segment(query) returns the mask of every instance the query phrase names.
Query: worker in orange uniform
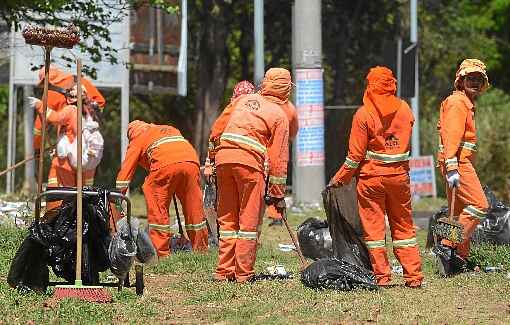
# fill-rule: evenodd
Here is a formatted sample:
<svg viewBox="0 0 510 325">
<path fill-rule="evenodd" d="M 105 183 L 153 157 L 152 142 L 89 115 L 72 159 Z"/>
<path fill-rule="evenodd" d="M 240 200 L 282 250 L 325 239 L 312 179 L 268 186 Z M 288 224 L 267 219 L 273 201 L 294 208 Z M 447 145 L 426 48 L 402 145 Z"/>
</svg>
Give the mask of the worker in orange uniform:
<svg viewBox="0 0 510 325">
<path fill-rule="evenodd" d="M 76 103 L 76 96 L 71 93 L 76 84 L 76 76 L 62 71 L 55 66 L 51 65 L 49 71 L 48 107 L 53 112 L 58 112 L 68 105 Z M 81 82 L 86 92 L 87 98 L 87 106 L 102 113 L 105 104 L 105 99 L 93 84 L 87 79 L 82 77 Z M 48 187 L 67 186 L 76 186 L 76 181 L 70 184 L 71 178 L 67 175 L 59 175 L 60 171 L 67 173 L 68 170 L 65 165 L 51 164 L 48 176 Z M 41 135 L 42 123 L 39 114 L 34 121 L 34 149 L 37 156 L 41 149 Z M 84 185 L 93 185 L 94 180 L 95 170 L 91 171 L 87 171 L 84 175 Z M 44 69 L 40 69 L 38 74 L 40 83 L 39 84 L 43 83 L 45 75 Z M 42 103 L 39 103 L 37 109 L 42 112 Z M 54 119 L 59 119 L 56 114 Z M 59 166 L 65 166 L 61 169 Z"/>
<path fill-rule="evenodd" d="M 389 285 L 391 280 L 391 270 L 386 251 L 385 230 L 385 214 L 387 215 L 391 232 L 394 254 L 402 265 L 406 287 L 421 287 L 423 276 L 421 269 L 421 262 L 411 210 L 411 200 L 408 156 L 414 119 L 411 111 L 406 102 L 395 96 L 397 84 L 391 70 L 385 67 L 375 67 L 370 70 L 366 78 L 368 83 L 363 98 L 363 105 L 357 111 L 353 118 L 349 142 L 349 152 L 344 164 L 331 180 L 329 186 L 347 185 L 355 174 L 357 178 L 358 208 L 364 232 L 364 239 L 369 252 L 371 263 L 379 286 Z"/>
<path fill-rule="evenodd" d="M 459 246 L 447 240 L 443 240 L 434 250 L 439 259 L 439 272 L 446 276 L 463 271 L 465 267 L 470 248 L 470 238 L 478 223 L 485 218 L 488 207 L 488 203 L 485 195 L 473 165 L 477 143 L 475 123 L 475 102 L 479 95 L 488 88 L 489 83 L 484 63 L 476 59 L 466 59 L 461 64 L 457 72 L 454 84 L 455 90 L 441 103 L 439 120 L 437 125 L 440 141 L 440 146 L 438 154 L 438 160 L 440 169 L 447 182 L 447 194 L 450 205 L 452 198 L 452 188 L 456 187 L 456 198 L 454 210 L 454 215 L 459 216 L 458 220 L 463 226 L 463 236 L 464 240 Z"/>
<path fill-rule="evenodd" d="M 182 204 L 185 220 L 185 229 L 191 241 L 193 250 L 198 251 L 206 250 L 208 241 L 207 227 L 201 198 L 200 177 L 199 165 L 197 153 L 190 143 L 181 135 L 180 131 L 172 126 L 150 124 L 136 120 L 128 124 L 128 135 L 129 143 L 122 166 L 117 176 L 116 187 L 125 193 L 138 165 L 149 171 L 142 188 L 144 193 L 147 207 L 147 217 L 149 225 L 149 235 L 159 257 L 167 257 L 171 252 L 170 242 L 171 235 L 168 209 L 174 193 Z"/>
<path fill-rule="evenodd" d="M 299 124 L 297 112 L 295 107 L 290 100 L 280 105 L 283 110 L 287 116 L 289 123 L 289 146 L 295 138 L 297 134 L 299 128 Z M 273 205 L 269 205 L 266 210 L 266 214 L 269 219 L 272 219 L 268 226 L 282 226 L 283 224 L 281 211 L 280 211 Z"/>
<path fill-rule="evenodd" d="M 292 85 L 289 71 L 278 67 L 267 70 L 260 94 L 244 95 L 232 103 L 234 107 L 229 121 L 221 135 L 219 147 L 215 158 L 217 174 L 218 194 L 219 254 L 217 267 L 213 277 L 217 281 L 234 280 L 241 283 L 248 281 L 254 277 L 254 266 L 256 258 L 258 229 L 262 218 L 266 188 L 269 203 L 280 206 L 285 194 L 288 153 L 288 119 L 279 106 L 288 100 Z"/>
</svg>

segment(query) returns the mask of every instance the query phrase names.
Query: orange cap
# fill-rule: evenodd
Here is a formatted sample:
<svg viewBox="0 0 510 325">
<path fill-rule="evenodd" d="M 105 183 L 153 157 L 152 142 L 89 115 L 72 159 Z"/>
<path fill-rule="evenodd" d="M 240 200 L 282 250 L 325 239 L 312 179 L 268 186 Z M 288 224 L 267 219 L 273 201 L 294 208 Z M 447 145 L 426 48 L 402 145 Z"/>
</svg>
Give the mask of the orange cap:
<svg viewBox="0 0 510 325">
<path fill-rule="evenodd" d="M 150 124 L 140 120 L 134 120 L 128 124 L 128 129 L 127 134 L 129 141 L 131 141 L 135 138 L 139 136 L 144 132 L 150 127 Z"/>
</svg>

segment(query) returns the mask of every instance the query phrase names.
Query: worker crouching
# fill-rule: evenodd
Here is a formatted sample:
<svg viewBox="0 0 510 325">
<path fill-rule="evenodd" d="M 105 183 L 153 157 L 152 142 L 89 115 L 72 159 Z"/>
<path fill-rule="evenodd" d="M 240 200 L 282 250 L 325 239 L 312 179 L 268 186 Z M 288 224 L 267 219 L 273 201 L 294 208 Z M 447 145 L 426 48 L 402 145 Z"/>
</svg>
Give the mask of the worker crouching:
<svg viewBox="0 0 510 325">
<path fill-rule="evenodd" d="M 192 146 L 181 134 L 179 130 L 171 126 L 150 124 L 137 120 L 128 124 L 128 135 L 129 143 L 125 157 L 117 177 L 116 186 L 125 193 L 138 165 L 148 171 L 148 175 L 145 179 L 142 189 L 145 197 L 147 208 L 147 217 L 149 225 L 149 234 L 158 256 L 163 257 L 170 255 L 170 239 L 172 235 L 169 220 L 169 208 L 174 192 L 182 204 L 185 220 L 185 228 L 192 245 L 194 251 L 206 250 L 208 241 L 207 226 L 201 199 L 202 195 L 200 184 L 200 173 L 197 153 Z"/>
<path fill-rule="evenodd" d="M 423 279 L 420 257 L 416 239 L 416 234 L 411 211 L 411 200 L 409 170 L 409 150 L 414 118 L 407 103 L 395 96 L 397 84 L 390 69 L 383 67 L 376 67 L 371 69 L 366 79 L 368 83 L 363 99 L 363 105 L 357 111 L 353 119 L 349 142 L 349 151 L 345 162 L 330 182 L 330 186 L 337 186 L 349 183 L 354 175 L 357 175 L 358 208 L 364 233 L 364 239 L 369 252 L 371 263 L 379 286 L 389 285 L 391 280 L 391 270 L 386 251 L 385 228 L 385 215 L 387 215 L 391 233 L 394 254 L 402 265 L 405 284 L 409 287 L 420 287 Z"/>
<path fill-rule="evenodd" d="M 220 142 L 215 158 L 217 174 L 218 194 L 219 252 L 217 268 L 213 276 L 216 280 L 234 280 L 242 283 L 254 278 L 254 266 L 256 258 L 258 233 L 264 210 L 264 202 L 266 191 L 269 203 L 277 203 L 284 199 L 288 157 L 288 145 L 289 127 L 287 117 L 279 106 L 280 102 L 288 99 L 292 86 L 290 74 L 286 69 L 274 68 L 267 71 L 259 94 L 249 94 L 240 97 L 232 103 L 234 107 L 230 119 L 221 135 Z"/>
</svg>

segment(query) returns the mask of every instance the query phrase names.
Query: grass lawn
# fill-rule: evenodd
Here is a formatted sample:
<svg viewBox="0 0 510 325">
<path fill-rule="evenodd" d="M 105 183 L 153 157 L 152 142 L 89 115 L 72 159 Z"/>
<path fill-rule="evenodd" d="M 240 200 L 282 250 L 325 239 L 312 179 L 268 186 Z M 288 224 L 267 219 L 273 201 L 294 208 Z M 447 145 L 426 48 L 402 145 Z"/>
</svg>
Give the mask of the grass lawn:
<svg viewBox="0 0 510 325">
<path fill-rule="evenodd" d="M 304 287 L 299 280 L 299 276 L 287 281 L 265 281 L 252 284 L 216 283 L 209 279 L 215 266 L 217 255 L 215 251 L 204 254 L 183 253 L 174 255 L 157 264 L 145 268 L 146 291 L 144 297 L 138 297 L 131 288 L 118 292 L 112 289 L 114 302 L 110 304 L 94 304 L 71 300 L 65 300 L 58 303 L 50 299 L 52 295 L 21 295 L 7 286 L 6 277 L 11 259 L 24 235 L 21 231 L 3 226 L 0 233 L 0 323 L 10 324 L 69 323 L 81 324 L 96 323 L 172 323 L 214 323 L 218 324 L 273 323 L 277 324 L 300 323 L 337 323 L 426 324 L 499 324 L 510 323 L 510 282 L 505 273 L 468 273 L 446 280 L 435 275 L 430 255 L 423 252 L 426 287 L 422 289 L 407 289 L 401 286 L 372 292 L 364 291 L 351 292 L 315 291 Z M 284 227 L 270 228 L 264 225 L 261 244 L 255 269 L 260 272 L 273 263 L 283 264 L 288 269 L 298 275 L 298 258 L 292 253 L 279 251 L 277 243 L 291 243 Z M 290 214 L 290 221 L 296 227 L 306 216 L 323 214 L 311 212 L 306 215 Z M 419 231 L 419 243 L 424 247 L 425 231 Z M 395 276 L 395 283 L 403 284 L 402 278 Z"/>
</svg>

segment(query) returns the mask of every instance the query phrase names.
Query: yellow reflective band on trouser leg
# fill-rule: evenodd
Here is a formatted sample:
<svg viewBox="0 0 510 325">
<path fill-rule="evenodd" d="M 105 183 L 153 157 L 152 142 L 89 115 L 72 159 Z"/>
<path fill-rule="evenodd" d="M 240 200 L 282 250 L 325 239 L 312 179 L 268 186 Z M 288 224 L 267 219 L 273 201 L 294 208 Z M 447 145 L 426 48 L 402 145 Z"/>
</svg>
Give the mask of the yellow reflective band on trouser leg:
<svg viewBox="0 0 510 325">
<path fill-rule="evenodd" d="M 151 224 L 150 224 L 149 222 L 149 228 L 152 230 L 154 230 L 167 233 L 171 233 L 171 229 L 170 225 Z"/>
<path fill-rule="evenodd" d="M 42 134 L 42 133 L 41 129 L 35 128 L 33 130 L 33 134 L 36 136 L 38 136 Z"/>
<path fill-rule="evenodd" d="M 373 241 L 365 241 L 365 243 L 368 249 L 374 249 L 381 248 L 385 248 L 385 240 L 377 240 Z"/>
<path fill-rule="evenodd" d="M 47 185 L 51 187 L 55 187 L 58 186 L 58 179 L 56 178 L 48 178 L 48 180 Z"/>
<path fill-rule="evenodd" d="M 94 182 L 94 178 L 89 178 L 84 180 L 84 185 L 88 186 L 92 186 Z"/>
<path fill-rule="evenodd" d="M 471 216 L 478 219 L 483 219 L 486 217 L 486 213 L 482 211 L 471 205 L 467 205 L 463 210 L 463 212 L 465 212 Z"/>
<path fill-rule="evenodd" d="M 269 183 L 277 185 L 286 185 L 286 179 L 287 181 L 286 174 L 284 177 L 270 176 L 269 177 Z"/>
<path fill-rule="evenodd" d="M 237 239 L 238 237 L 238 231 L 231 231 L 219 230 L 219 233 L 220 239 L 225 239 L 223 240 L 230 239 Z"/>
<path fill-rule="evenodd" d="M 116 183 L 116 188 L 120 189 L 124 189 L 129 187 L 130 181 L 121 181 L 117 180 Z"/>
<path fill-rule="evenodd" d="M 201 230 L 206 228 L 206 221 L 204 220 L 203 222 L 196 224 L 186 224 L 185 227 L 186 230 L 197 231 Z"/>
<path fill-rule="evenodd" d="M 259 233 L 255 232 L 239 231 L 238 233 L 238 237 L 239 239 L 248 240 L 257 240 L 257 234 Z"/>
<path fill-rule="evenodd" d="M 415 237 L 413 237 L 413 238 L 401 240 L 393 240 L 393 246 L 397 248 L 408 247 L 413 247 L 417 245 L 417 241 Z"/>
</svg>

